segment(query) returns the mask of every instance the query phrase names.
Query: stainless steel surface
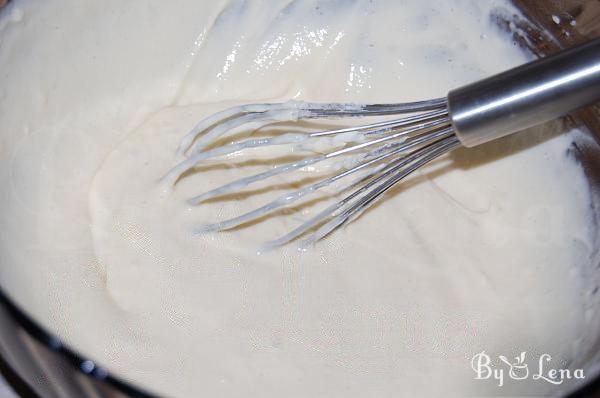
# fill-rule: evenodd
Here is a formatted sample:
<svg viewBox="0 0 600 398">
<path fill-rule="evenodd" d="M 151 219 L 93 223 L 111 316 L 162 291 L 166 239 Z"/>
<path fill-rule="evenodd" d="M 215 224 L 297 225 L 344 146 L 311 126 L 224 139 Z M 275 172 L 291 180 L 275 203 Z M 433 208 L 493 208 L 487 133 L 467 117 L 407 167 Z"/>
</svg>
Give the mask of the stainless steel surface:
<svg viewBox="0 0 600 398">
<path fill-rule="evenodd" d="M 304 235 L 310 234 L 301 245 L 310 245 L 335 230 L 373 203 L 395 184 L 423 165 L 460 145 L 451 126 L 445 98 L 411 103 L 358 105 L 351 103 L 309 103 L 294 101 L 283 103 L 245 105 L 231 108 L 210 116 L 199 123 L 182 139 L 177 152 L 188 156 L 162 178 L 165 185 L 175 184 L 201 162 L 250 148 L 287 145 L 330 145 L 324 153 L 277 165 L 264 172 L 239 179 L 189 199 L 190 204 L 198 204 L 209 199 L 236 192 L 248 186 L 279 175 L 287 174 L 334 159 L 339 162 L 338 172 L 317 182 L 287 193 L 265 205 L 234 218 L 198 227 L 199 233 L 230 229 L 258 219 L 281 208 L 286 207 L 326 187 L 350 193 L 341 200 L 328 207 L 284 236 L 266 243 L 259 251 L 271 249 L 288 243 Z M 214 147 L 214 143 L 250 124 L 253 130 L 275 122 L 367 116 L 395 115 L 410 114 L 410 116 L 363 125 L 310 132 L 301 130 L 273 136 L 264 136 L 237 141 L 233 143 Z M 357 175 L 359 179 L 349 179 Z"/>
<path fill-rule="evenodd" d="M 472 147 L 554 119 L 578 108 L 600 100 L 600 38 L 588 43 L 449 92 L 448 98 L 401 104 L 306 103 L 294 101 L 283 103 L 243 105 L 231 108 L 210 116 L 198 123 L 181 141 L 177 153 L 188 156 L 164 177 L 165 184 L 174 184 L 200 163 L 209 159 L 252 148 L 279 145 L 294 145 L 331 138 L 329 152 L 277 166 L 270 170 L 233 181 L 190 199 L 190 204 L 198 204 L 209 199 L 237 192 L 248 186 L 276 176 L 289 173 L 335 158 L 340 158 L 340 172 L 317 182 L 285 194 L 261 207 L 237 217 L 198 227 L 198 233 L 221 231 L 254 221 L 281 208 L 286 207 L 334 183 L 358 173 L 360 180 L 342 185 L 341 192 L 353 191 L 341 200 L 328 207 L 284 236 L 265 243 L 262 250 L 284 245 L 304 235 L 310 234 L 300 247 L 309 245 L 331 233 L 372 204 L 394 185 L 428 162 L 462 145 Z M 250 125 L 253 130 L 277 122 L 317 119 L 402 115 L 408 112 L 409 116 L 362 125 L 307 133 L 303 131 L 241 140 L 231 144 L 213 147 L 221 138 L 236 132 L 238 128 Z"/>
<path fill-rule="evenodd" d="M 600 100 L 600 38 L 588 43 L 522 66 L 452 91 L 448 95 L 448 107 L 456 134 L 464 146 L 472 147 L 560 117 L 574 110 Z"/>
</svg>

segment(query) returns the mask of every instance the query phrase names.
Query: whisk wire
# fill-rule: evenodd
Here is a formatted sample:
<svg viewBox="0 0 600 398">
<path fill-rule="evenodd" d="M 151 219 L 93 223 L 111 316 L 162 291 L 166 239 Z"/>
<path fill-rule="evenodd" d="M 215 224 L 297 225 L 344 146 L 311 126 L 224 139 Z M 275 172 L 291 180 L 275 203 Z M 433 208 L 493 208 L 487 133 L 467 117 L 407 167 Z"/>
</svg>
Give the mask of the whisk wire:
<svg viewBox="0 0 600 398">
<path fill-rule="evenodd" d="M 397 182 L 404 178 L 421 166 L 451 150 L 459 145 L 457 138 L 450 135 L 443 139 L 418 150 L 405 157 L 396 160 L 378 171 L 378 176 L 372 180 L 370 175 L 365 179 L 367 183 L 347 196 L 331 205 L 287 234 L 275 240 L 266 243 L 262 246 L 260 251 L 267 251 L 276 247 L 282 246 L 294 240 L 333 216 L 337 220 L 328 224 L 328 232 L 324 233 L 323 227 L 317 231 L 299 246 L 303 248 L 325 236 L 346 222 L 349 217 L 361 209 L 365 208 Z M 371 201 L 359 202 L 342 215 L 337 215 L 339 211 L 356 199 L 369 192 L 372 188 L 377 194 Z M 395 182 L 388 187 L 376 185 L 388 178 Z M 429 151 L 433 153 L 426 157 L 422 156 Z M 403 168 L 415 161 L 411 167 Z"/>
<path fill-rule="evenodd" d="M 346 223 L 366 209 L 370 206 L 386 192 L 392 187 L 412 173 L 416 170 L 435 159 L 460 146 L 460 142 L 455 136 L 451 136 L 437 143 L 431 145 L 431 148 L 425 148 L 419 151 L 429 151 L 426 153 L 420 153 L 412 159 L 414 162 L 402 170 L 402 164 L 393 169 L 398 173 L 393 173 L 391 177 L 383 182 L 381 185 L 377 186 L 340 215 L 338 215 L 321 227 L 314 233 L 300 244 L 300 248 L 303 249 L 312 245 Z M 378 182 L 389 174 L 385 172 L 382 176 L 375 180 Z M 323 220 L 315 220 L 315 224 L 319 223 Z M 368 187 L 375 184 L 368 184 L 364 187 Z M 402 163 L 408 163 L 403 161 Z"/>
<path fill-rule="evenodd" d="M 388 158 L 418 147 L 426 143 L 436 139 L 446 138 L 452 134 L 451 128 L 446 127 L 439 130 L 436 130 L 405 143 L 397 143 L 384 145 L 364 155 L 361 159 L 354 162 L 355 166 L 346 169 L 339 173 L 310 185 L 281 196 L 274 200 L 254 210 L 248 212 L 236 217 L 212 224 L 208 224 L 198 229 L 198 232 L 207 232 L 218 231 L 233 228 L 245 223 L 255 220 L 284 206 L 288 206 L 306 196 L 314 193 L 320 189 L 331 185 L 335 182 L 358 172 L 383 161 Z M 359 184 L 365 182 L 366 177 L 370 177 L 377 172 L 383 173 L 397 162 L 378 168 L 342 190 L 345 191 Z M 198 203 L 196 198 L 192 199 L 192 203 Z"/>
<path fill-rule="evenodd" d="M 325 145 L 334 146 L 332 150 L 285 164 L 277 165 L 266 171 L 235 180 L 189 199 L 189 203 L 195 205 L 213 198 L 237 192 L 257 182 L 305 168 L 330 159 L 345 157 L 341 165 L 341 170 L 316 182 L 280 196 L 264 205 L 236 217 L 199 227 L 196 232 L 201 233 L 230 229 L 258 219 L 283 207 L 287 207 L 301 199 L 352 175 L 358 174 L 359 178 L 341 187 L 336 187 L 337 194 L 355 189 L 344 198 L 332 204 L 287 234 L 264 245 L 263 249 L 281 246 L 316 228 L 312 234 L 301 243 L 305 246 L 320 239 L 347 222 L 373 203 L 395 184 L 423 165 L 460 145 L 452 128 L 445 98 L 433 100 L 398 104 L 321 104 L 292 101 L 280 104 L 258 104 L 235 107 L 206 118 L 195 126 L 182 140 L 178 150 L 179 154 L 188 154 L 186 158 L 172 169 L 163 179 L 169 183 L 174 183 L 183 175 L 203 161 L 255 148 L 278 145 L 302 145 L 304 150 L 315 151 L 308 143 L 326 139 Z M 239 129 L 256 130 L 273 123 L 321 118 L 328 119 L 369 116 L 382 116 L 407 114 L 400 118 L 362 125 L 310 132 L 288 132 L 273 136 L 251 138 L 209 148 L 218 140 L 232 134 Z"/>
<path fill-rule="evenodd" d="M 281 121 L 297 121 L 303 119 L 351 117 L 366 116 L 379 116 L 412 113 L 439 110 L 446 107 L 446 98 L 439 98 L 431 100 L 392 104 L 366 104 L 340 103 L 312 103 L 297 101 L 290 101 L 283 103 L 252 104 L 233 107 L 214 114 L 202 120 L 181 140 L 177 153 L 182 155 L 189 150 L 193 143 L 197 141 L 191 152 L 196 153 L 227 132 L 249 123 L 256 123 L 255 129 L 270 123 Z"/>
</svg>

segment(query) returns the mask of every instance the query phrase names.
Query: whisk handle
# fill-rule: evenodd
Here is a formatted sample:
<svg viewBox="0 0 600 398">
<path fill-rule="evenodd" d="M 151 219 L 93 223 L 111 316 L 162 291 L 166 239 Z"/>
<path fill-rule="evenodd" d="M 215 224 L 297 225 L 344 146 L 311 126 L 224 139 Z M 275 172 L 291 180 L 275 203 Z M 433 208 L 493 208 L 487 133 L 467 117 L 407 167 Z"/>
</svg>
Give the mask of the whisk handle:
<svg viewBox="0 0 600 398">
<path fill-rule="evenodd" d="M 566 50 L 553 55 L 518 67 L 452 91 L 448 95 L 448 106 L 453 126 L 459 139 L 464 146 L 471 147 L 502 137 L 565 115 L 569 112 L 600 100 L 600 38 L 583 45 Z"/>
</svg>

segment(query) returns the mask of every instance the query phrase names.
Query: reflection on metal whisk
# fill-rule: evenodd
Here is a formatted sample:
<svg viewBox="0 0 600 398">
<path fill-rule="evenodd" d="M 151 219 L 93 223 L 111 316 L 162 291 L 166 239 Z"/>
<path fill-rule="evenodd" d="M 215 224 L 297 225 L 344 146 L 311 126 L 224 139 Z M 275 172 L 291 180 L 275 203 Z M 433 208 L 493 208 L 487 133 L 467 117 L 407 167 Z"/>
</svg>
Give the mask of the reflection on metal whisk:
<svg viewBox="0 0 600 398">
<path fill-rule="evenodd" d="M 332 146 L 330 151 L 286 164 L 275 165 L 267 171 L 231 182 L 190 199 L 190 203 L 199 204 L 212 198 L 240 191 L 250 185 L 269 178 L 302 169 L 330 159 L 345 158 L 337 170 L 319 181 L 285 194 L 259 208 L 233 218 L 200 227 L 199 232 L 227 230 L 260 218 L 352 175 L 360 176 L 344 186 L 345 197 L 326 208 L 284 236 L 267 243 L 264 248 L 281 246 L 307 233 L 312 232 L 302 245 L 312 244 L 346 223 L 372 204 L 394 185 L 424 165 L 460 146 L 472 147 L 556 118 L 578 108 L 600 100 L 600 39 L 589 43 L 519 67 L 450 92 L 445 98 L 410 103 L 365 105 L 332 103 L 324 104 L 293 101 L 271 104 L 253 104 L 235 107 L 210 116 L 198 124 L 182 140 L 178 152 L 188 157 L 168 173 L 165 179 L 172 183 L 205 160 L 249 149 L 274 145 L 296 145 L 326 139 Z M 268 124 L 309 119 L 334 119 L 385 116 L 386 120 L 364 125 L 313 132 L 295 132 L 249 139 L 214 147 L 216 141 L 239 129 L 258 129 Z M 400 118 L 389 118 L 395 115 L 405 115 Z"/>
</svg>

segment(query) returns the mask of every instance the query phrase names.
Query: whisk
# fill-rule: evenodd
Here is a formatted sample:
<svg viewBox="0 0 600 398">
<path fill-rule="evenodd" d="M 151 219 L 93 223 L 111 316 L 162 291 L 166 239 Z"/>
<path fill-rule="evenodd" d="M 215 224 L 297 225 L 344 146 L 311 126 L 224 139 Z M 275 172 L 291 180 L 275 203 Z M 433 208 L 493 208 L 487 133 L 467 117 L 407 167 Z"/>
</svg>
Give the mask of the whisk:
<svg viewBox="0 0 600 398">
<path fill-rule="evenodd" d="M 178 153 L 187 157 L 166 175 L 165 180 L 173 184 L 188 171 L 209 159 L 255 148 L 276 145 L 302 145 L 322 139 L 331 146 L 331 150 L 288 163 L 275 165 L 269 170 L 233 181 L 190 199 L 191 204 L 197 205 L 209 199 L 240 191 L 252 184 L 275 176 L 294 172 L 331 159 L 341 160 L 338 168 L 318 181 L 285 194 L 258 208 L 233 218 L 198 227 L 198 232 L 227 230 L 260 218 L 271 212 L 290 205 L 322 188 L 351 179 L 341 190 L 346 196 L 327 207 L 285 235 L 265 244 L 264 249 L 281 246 L 309 233 L 301 248 L 314 243 L 349 221 L 371 205 L 393 186 L 426 164 L 461 146 L 473 147 L 554 119 L 576 109 L 600 100 L 600 39 L 527 64 L 449 92 L 447 97 L 417 102 L 389 104 L 320 103 L 295 101 L 265 104 L 251 104 L 230 108 L 208 117 L 196 125 L 181 141 Z M 310 119 L 338 119 L 377 116 L 386 118 L 373 123 L 313 132 L 291 132 L 242 140 L 219 146 L 214 143 L 241 129 L 257 130 L 269 124 Z M 396 115 L 405 115 L 399 118 L 391 118 Z"/>
</svg>

